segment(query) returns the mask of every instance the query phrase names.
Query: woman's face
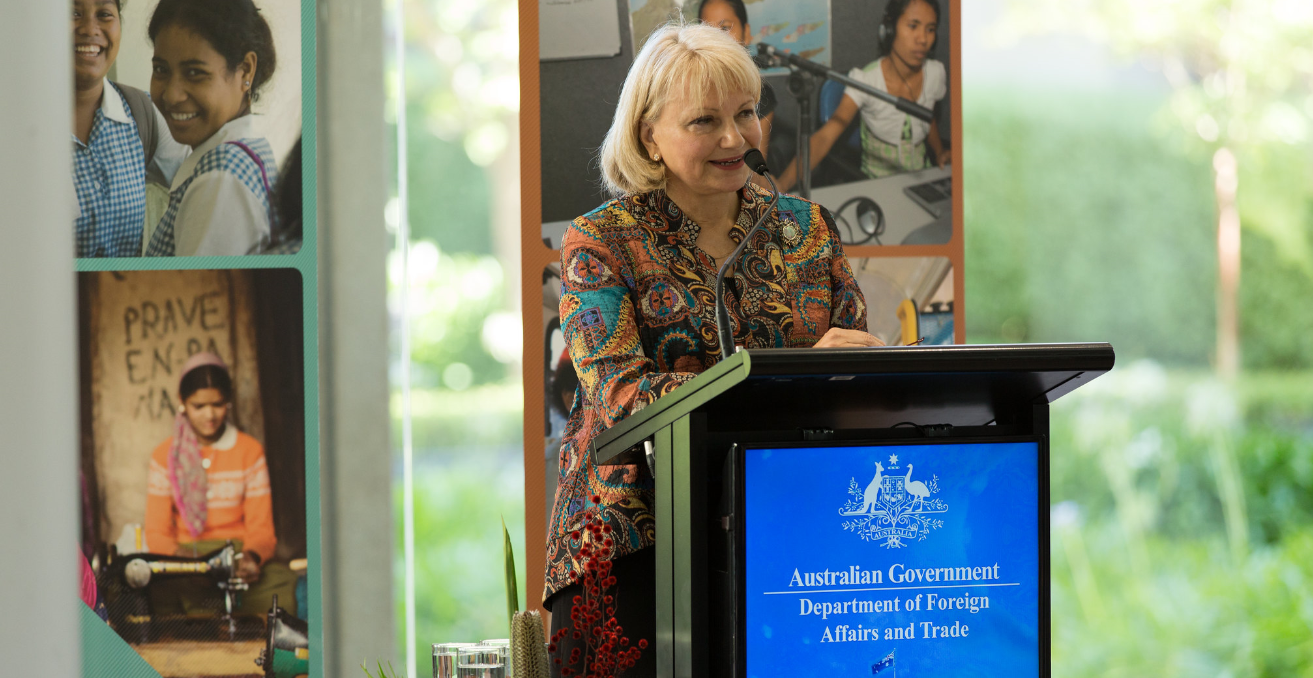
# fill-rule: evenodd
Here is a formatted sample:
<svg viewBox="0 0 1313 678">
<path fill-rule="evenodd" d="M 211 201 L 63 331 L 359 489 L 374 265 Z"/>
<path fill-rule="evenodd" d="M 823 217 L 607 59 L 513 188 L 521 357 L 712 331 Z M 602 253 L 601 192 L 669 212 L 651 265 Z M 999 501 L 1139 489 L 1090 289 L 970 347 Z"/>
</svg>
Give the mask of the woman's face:
<svg viewBox="0 0 1313 678">
<path fill-rule="evenodd" d="M 701 103 L 683 94 L 668 101 L 657 121 L 642 123 L 642 139 L 650 157 L 660 154 L 660 160 L 665 166 L 668 185 L 703 195 L 740 190 L 747 181 L 751 172 L 747 167 L 743 158 L 745 152 L 759 145 L 762 133 L 756 111 L 756 99 L 751 94 L 739 92 L 726 95 L 717 100 L 710 96 Z"/>
<path fill-rule="evenodd" d="M 93 87 L 106 76 L 117 55 L 121 32 L 121 22 L 118 7 L 114 0 L 74 0 L 72 4 L 72 28 L 73 32 L 75 85 L 81 90 Z"/>
<path fill-rule="evenodd" d="M 727 2 L 709 2 L 702 9 L 699 19 L 703 22 L 720 28 L 728 33 L 737 41 L 744 46 L 748 46 L 751 35 L 750 25 L 741 23 L 733 8 Z"/>
<path fill-rule="evenodd" d="M 184 402 L 184 411 L 191 426 L 199 439 L 206 442 L 212 442 L 218 439 L 223 431 L 229 406 L 228 401 L 217 388 L 202 388 L 189 395 Z"/>
<path fill-rule="evenodd" d="M 895 37 L 892 50 L 897 57 L 905 63 L 915 68 L 923 65 L 935 40 L 937 28 L 937 19 L 934 11 L 928 3 L 918 0 L 913 0 L 897 20 Z"/>
<path fill-rule="evenodd" d="M 224 57 L 215 50 L 208 41 L 186 28 L 169 26 L 159 31 L 155 39 L 151 88 L 151 97 L 164 115 L 174 139 L 195 149 L 227 123 L 247 112 L 247 93 L 256 71 L 256 55 L 250 52 L 235 68 L 230 68 Z"/>
</svg>

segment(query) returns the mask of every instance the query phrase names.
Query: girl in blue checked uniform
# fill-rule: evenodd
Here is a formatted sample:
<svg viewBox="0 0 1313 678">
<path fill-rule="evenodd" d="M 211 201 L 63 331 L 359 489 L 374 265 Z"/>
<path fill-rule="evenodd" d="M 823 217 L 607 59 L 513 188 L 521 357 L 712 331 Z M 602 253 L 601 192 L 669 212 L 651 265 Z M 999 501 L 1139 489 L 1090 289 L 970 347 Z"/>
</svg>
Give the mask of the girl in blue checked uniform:
<svg viewBox="0 0 1313 678">
<path fill-rule="evenodd" d="M 271 30 L 252 0 L 161 0 L 150 21 L 147 33 L 154 44 L 151 96 L 163 113 L 173 138 L 194 149 L 172 181 L 168 208 L 151 238 L 145 254 L 152 256 L 245 255 L 267 249 L 274 219 L 270 193 L 278 178 L 272 149 L 259 130 L 258 118 L 251 113 L 251 104 L 275 71 L 275 53 Z"/>
<path fill-rule="evenodd" d="M 167 133 L 164 118 L 142 91 L 107 80 L 107 73 L 117 57 L 121 33 L 120 0 L 73 0 L 72 5 L 72 27 L 74 51 L 75 115 L 73 134 L 74 182 L 80 211 L 75 221 L 76 255 L 80 257 L 140 257 L 147 209 L 146 186 L 148 179 L 159 184 L 170 182 L 189 151 Z"/>
</svg>

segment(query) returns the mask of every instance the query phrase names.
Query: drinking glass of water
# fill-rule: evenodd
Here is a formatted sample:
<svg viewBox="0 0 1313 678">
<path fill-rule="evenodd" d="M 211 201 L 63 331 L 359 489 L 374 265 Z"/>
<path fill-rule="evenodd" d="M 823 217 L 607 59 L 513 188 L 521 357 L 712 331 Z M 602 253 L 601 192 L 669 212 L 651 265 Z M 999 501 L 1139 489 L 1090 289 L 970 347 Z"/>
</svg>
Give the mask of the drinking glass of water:
<svg viewBox="0 0 1313 678">
<path fill-rule="evenodd" d="M 433 678 L 457 678 L 457 650 L 462 647 L 470 647 L 476 643 L 437 643 L 432 645 L 433 651 Z"/>
<path fill-rule="evenodd" d="M 482 645 L 475 645 L 457 649 L 457 678 L 505 678 L 505 669 L 507 652 L 505 647 Z"/>
</svg>

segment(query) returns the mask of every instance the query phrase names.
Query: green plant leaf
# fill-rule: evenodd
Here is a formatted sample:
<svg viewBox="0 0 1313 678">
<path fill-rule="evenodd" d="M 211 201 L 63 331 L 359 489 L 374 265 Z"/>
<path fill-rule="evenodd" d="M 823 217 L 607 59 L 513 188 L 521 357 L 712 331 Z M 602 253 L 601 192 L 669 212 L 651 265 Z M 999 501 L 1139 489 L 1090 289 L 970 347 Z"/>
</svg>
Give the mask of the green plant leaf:
<svg viewBox="0 0 1313 678">
<path fill-rule="evenodd" d="M 517 577 L 512 542 L 503 517 L 502 522 L 504 538 L 504 556 L 508 619 L 508 630 L 513 624 L 515 614 L 518 610 L 518 600 Z"/>
<path fill-rule="evenodd" d="M 377 668 L 378 674 L 377 678 L 399 678 L 399 676 L 389 660 L 386 671 L 384 668 L 381 660 L 377 660 Z M 375 678 L 368 668 L 366 661 L 363 661 L 360 667 L 367 677 L 371 678 Z"/>
</svg>

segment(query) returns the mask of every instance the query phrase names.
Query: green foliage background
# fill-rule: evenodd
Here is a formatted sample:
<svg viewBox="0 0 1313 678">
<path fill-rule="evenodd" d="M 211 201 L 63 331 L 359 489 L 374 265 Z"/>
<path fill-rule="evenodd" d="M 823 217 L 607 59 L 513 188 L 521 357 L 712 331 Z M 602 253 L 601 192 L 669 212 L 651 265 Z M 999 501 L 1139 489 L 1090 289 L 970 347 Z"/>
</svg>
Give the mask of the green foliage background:
<svg viewBox="0 0 1313 678">
<path fill-rule="evenodd" d="M 1216 256 L 1212 171 L 1207 158 L 1188 153 L 1159 131 L 1154 121 L 1165 99 L 1149 94 L 1066 93 L 968 89 L 964 97 L 964 151 L 968 332 L 971 342 L 1105 340 L 1114 343 L 1120 358 L 1149 357 L 1173 365 L 1207 366 L 1214 347 Z M 1242 239 L 1242 345 L 1247 368 L 1313 368 L 1313 304 L 1308 302 L 1313 275 L 1297 264 L 1282 258 L 1274 241 L 1250 228 Z M 1269 198 L 1289 202 L 1304 216 L 1304 231 L 1313 235 L 1308 184 L 1290 186 L 1282 176 L 1302 170 L 1308 159 L 1286 158 L 1242 174 L 1241 191 L 1278 181 L 1288 189 Z"/>
<path fill-rule="evenodd" d="M 1242 198 L 1242 346 L 1246 371 L 1232 384 L 1212 376 L 1216 272 L 1215 217 L 1209 161 L 1182 148 L 1161 132 L 1161 96 L 968 89 L 964 97 L 967 312 L 969 342 L 1107 340 L 1118 349 L 1118 369 L 1056 404 L 1052 412 L 1052 647 L 1054 676 L 1313 676 L 1313 338 L 1313 276 L 1254 224 L 1274 209 L 1303 216 L 1301 227 L 1309 234 L 1309 184 L 1289 178 L 1306 176 L 1307 156 L 1278 150 L 1265 162 L 1242 162 L 1241 195 L 1249 186 L 1276 206 Z"/>
</svg>

